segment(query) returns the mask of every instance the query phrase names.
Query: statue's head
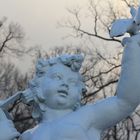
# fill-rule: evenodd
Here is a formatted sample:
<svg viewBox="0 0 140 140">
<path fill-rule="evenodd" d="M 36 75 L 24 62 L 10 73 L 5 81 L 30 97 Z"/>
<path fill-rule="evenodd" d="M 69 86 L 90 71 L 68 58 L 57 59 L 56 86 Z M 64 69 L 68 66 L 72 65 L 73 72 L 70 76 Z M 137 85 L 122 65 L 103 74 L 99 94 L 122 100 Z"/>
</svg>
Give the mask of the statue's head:
<svg viewBox="0 0 140 140">
<path fill-rule="evenodd" d="M 34 95 L 36 104 L 37 104 L 39 108 L 42 112 L 46 110 L 46 108 L 57 109 L 55 110 L 70 109 L 74 110 L 77 109 L 80 105 L 82 96 L 86 91 L 85 85 L 83 81 L 83 79 L 79 71 L 81 67 L 83 60 L 83 56 L 81 55 L 60 55 L 62 56 L 55 57 L 47 60 L 43 59 L 39 59 L 39 60 L 36 66 L 36 75 L 34 79 L 31 82 L 29 87 Z"/>
</svg>

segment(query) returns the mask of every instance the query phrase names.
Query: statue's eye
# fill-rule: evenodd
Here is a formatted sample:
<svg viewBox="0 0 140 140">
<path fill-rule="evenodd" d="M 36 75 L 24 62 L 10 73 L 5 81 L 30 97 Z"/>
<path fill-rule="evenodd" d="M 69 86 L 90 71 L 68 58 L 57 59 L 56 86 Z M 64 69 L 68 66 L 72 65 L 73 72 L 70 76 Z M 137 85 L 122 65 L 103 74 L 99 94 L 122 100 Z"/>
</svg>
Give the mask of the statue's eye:
<svg viewBox="0 0 140 140">
<path fill-rule="evenodd" d="M 43 71 L 39 71 L 38 73 L 37 71 L 37 75 L 40 76 L 44 74 L 44 72 Z"/>
<path fill-rule="evenodd" d="M 77 80 L 73 79 L 70 79 L 69 82 L 69 84 L 73 85 L 77 85 Z"/>
<path fill-rule="evenodd" d="M 57 80 L 61 80 L 62 78 L 62 76 L 58 74 L 55 74 L 51 77 L 53 77 L 53 79 Z"/>
</svg>

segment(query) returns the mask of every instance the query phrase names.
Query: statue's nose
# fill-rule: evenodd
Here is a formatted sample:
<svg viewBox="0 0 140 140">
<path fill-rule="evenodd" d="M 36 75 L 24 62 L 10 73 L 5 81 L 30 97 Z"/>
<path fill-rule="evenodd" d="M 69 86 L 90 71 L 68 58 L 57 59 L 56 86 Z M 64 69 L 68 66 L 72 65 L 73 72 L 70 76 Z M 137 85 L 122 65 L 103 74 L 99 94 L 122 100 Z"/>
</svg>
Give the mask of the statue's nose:
<svg viewBox="0 0 140 140">
<path fill-rule="evenodd" d="M 69 86 L 66 80 L 63 80 L 61 86 L 68 89 Z"/>
<path fill-rule="evenodd" d="M 67 83 L 63 83 L 61 86 L 68 88 L 68 84 Z"/>
</svg>

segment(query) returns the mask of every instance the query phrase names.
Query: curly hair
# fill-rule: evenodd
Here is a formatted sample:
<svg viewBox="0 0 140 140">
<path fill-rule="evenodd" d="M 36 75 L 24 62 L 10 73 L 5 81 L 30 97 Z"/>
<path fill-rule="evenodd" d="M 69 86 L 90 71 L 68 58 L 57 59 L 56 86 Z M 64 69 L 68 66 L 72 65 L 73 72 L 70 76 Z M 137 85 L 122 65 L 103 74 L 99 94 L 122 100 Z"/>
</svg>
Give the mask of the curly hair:
<svg viewBox="0 0 140 140">
<path fill-rule="evenodd" d="M 84 60 L 83 56 L 79 54 L 74 55 L 69 55 L 67 54 L 52 58 L 45 60 L 47 59 L 39 59 L 36 65 L 36 73 L 35 77 L 31 80 L 29 84 L 29 88 L 30 88 L 34 97 L 34 102 L 35 100 L 33 107 L 34 105 L 34 109 L 32 115 L 35 118 L 40 118 L 41 114 L 41 112 L 45 111 L 45 107 L 44 109 L 42 105 L 41 105 L 45 100 L 45 99 L 40 88 L 40 82 L 42 79 L 42 78 L 47 71 L 48 68 L 56 64 L 62 64 L 68 67 L 73 71 L 78 73 L 82 65 L 83 60 Z M 81 83 L 82 85 L 82 93 L 85 94 L 86 90 L 86 89 L 82 76 L 79 74 Z M 77 104 L 76 107 L 72 110 L 75 110 L 77 108 Z"/>
<path fill-rule="evenodd" d="M 72 71 L 79 72 L 80 69 L 83 61 L 84 60 L 83 56 L 78 54 L 76 55 L 70 55 L 66 54 L 64 55 L 63 55 L 56 57 L 51 58 L 47 60 L 45 59 L 39 59 L 36 66 L 36 76 L 38 77 L 42 76 L 42 74 L 46 72 L 48 68 L 49 67 L 59 63 L 63 64 L 69 67 L 69 69 L 70 67 Z"/>
</svg>

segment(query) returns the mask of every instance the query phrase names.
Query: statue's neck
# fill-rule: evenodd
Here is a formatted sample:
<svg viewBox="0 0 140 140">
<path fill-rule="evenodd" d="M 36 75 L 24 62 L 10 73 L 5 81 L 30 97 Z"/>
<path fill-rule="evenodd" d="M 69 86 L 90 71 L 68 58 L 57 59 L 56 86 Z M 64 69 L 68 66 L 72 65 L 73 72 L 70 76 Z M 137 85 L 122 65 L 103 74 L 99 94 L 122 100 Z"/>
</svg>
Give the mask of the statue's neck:
<svg viewBox="0 0 140 140">
<path fill-rule="evenodd" d="M 50 122 L 54 120 L 58 119 L 74 111 L 70 109 L 64 110 L 58 110 L 49 108 L 48 107 L 44 113 L 43 111 L 42 122 Z"/>
</svg>

